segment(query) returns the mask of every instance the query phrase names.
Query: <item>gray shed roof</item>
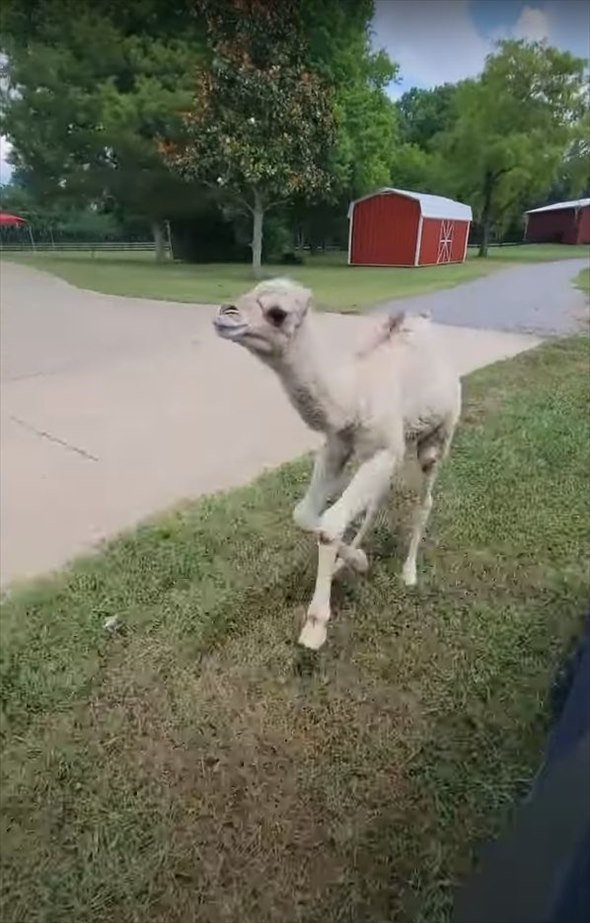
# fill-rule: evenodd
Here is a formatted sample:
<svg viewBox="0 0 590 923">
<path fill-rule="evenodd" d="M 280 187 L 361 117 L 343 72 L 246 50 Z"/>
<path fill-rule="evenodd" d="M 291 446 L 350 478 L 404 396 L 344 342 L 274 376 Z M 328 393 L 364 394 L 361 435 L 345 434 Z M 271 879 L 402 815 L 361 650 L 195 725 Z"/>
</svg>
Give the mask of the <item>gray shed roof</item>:
<svg viewBox="0 0 590 923">
<path fill-rule="evenodd" d="M 529 210 L 525 213 L 529 215 L 537 213 L 561 210 L 582 208 L 590 205 L 590 198 L 582 198 L 580 199 L 555 203 L 545 206 Z"/>
<path fill-rule="evenodd" d="M 354 207 L 357 203 L 381 194 L 396 194 L 413 199 L 419 203 L 422 217 L 430 218 L 472 221 L 472 211 L 470 206 L 445 197 L 390 187 L 383 187 L 350 203 L 347 217 L 351 218 Z"/>
</svg>

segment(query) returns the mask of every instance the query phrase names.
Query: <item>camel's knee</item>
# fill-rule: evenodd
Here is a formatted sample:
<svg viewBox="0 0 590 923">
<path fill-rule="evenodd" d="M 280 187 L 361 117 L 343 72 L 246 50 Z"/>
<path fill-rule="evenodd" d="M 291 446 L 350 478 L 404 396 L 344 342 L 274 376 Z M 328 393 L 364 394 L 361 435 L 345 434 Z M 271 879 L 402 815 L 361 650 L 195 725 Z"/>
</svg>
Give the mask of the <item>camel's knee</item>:
<svg viewBox="0 0 590 923">
<path fill-rule="evenodd" d="M 442 457 L 441 447 L 436 445 L 429 445 L 418 451 L 418 462 L 421 469 L 422 473 L 426 475 L 431 473 L 436 466 L 440 461 Z"/>
<path fill-rule="evenodd" d="M 331 544 L 342 540 L 348 524 L 348 519 L 338 504 L 336 504 L 321 515 L 318 520 L 315 530 L 319 542 L 323 544 Z"/>
<path fill-rule="evenodd" d="M 292 517 L 296 526 L 306 532 L 314 532 L 318 528 L 320 517 L 314 509 L 303 499 L 296 506 L 293 511 Z"/>
<path fill-rule="evenodd" d="M 429 434 L 420 441 L 417 447 L 417 456 L 419 465 L 422 471 L 425 475 L 430 474 L 440 462 L 442 462 L 448 453 L 452 439 L 453 433 L 453 428 L 450 428 L 445 425 L 440 426 L 433 432 Z"/>
</svg>

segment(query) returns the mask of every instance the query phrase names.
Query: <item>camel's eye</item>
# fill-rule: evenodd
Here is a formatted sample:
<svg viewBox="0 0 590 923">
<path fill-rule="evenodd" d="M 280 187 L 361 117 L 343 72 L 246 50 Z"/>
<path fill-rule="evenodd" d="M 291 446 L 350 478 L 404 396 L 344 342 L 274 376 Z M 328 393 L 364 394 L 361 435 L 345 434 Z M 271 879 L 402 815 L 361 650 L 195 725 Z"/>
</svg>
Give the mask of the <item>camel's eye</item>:
<svg viewBox="0 0 590 923">
<path fill-rule="evenodd" d="M 266 313 L 267 318 L 274 326 L 279 327 L 281 326 L 287 316 L 287 312 L 278 306 L 274 306 L 269 309 Z"/>
</svg>

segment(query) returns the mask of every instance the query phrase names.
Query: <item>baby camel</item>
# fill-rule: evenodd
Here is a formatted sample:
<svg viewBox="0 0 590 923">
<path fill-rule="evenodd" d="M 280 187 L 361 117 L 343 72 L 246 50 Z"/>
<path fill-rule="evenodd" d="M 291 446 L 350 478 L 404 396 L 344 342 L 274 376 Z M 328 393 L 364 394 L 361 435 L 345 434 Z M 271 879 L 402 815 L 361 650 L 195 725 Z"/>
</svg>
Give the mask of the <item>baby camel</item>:
<svg viewBox="0 0 590 923">
<path fill-rule="evenodd" d="M 421 490 L 402 578 L 408 587 L 416 583 L 416 555 L 432 507 L 432 490 L 439 466 L 449 448 L 461 408 L 460 380 L 443 355 L 435 327 L 426 316 L 386 318 L 377 323 L 372 339 L 348 361 L 334 368 L 322 355 L 318 339 L 314 336 L 311 292 L 286 278 L 262 282 L 232 305 L 222 305 L 214 322 L 218 334 L 249 349 L 277 373 L 292 403 L 308 426 L 327 435 L 318 453 L 308 490 L 294 511 L 294 522 L 303 529 L 316 534 L 318 541 L 318 564 L 315 591 L 298 641 L 307 648 L 318 649 L 326 639 L 333 576 L 346 564 L 359 572 L 367 570 L 367 559 L 359 545 L 373 522 L 407 450 L 415 452 L 422 474 Z M 345 543 L 345 530 L 362 516 L 359 528 L 350 544 Z M 344 471 L 351 462 L 357 469 L 349 480 Z"/>
</svg>

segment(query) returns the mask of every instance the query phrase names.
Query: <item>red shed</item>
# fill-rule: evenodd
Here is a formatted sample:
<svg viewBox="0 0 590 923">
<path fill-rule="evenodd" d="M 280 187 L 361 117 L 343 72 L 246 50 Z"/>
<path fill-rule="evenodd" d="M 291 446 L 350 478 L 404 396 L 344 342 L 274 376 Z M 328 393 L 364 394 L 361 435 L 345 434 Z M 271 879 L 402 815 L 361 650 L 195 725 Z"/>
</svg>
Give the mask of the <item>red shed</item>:
<svg viewBox="0 0 590 923">
<path fill-rule="evenodd" d="M 525 240 L 532 242 L 556 242 L 566 244 L 590 244 L 590 197 L 576 200 L 551 204 L 543 207 L 530 210 L 525 213 L 526 224 L 525 231 Z"/>
<path fill-rule="evenodd" d="M 465 261 L 472 212 L 469 206 L 444 197 L 393 188 L 384 188 L 351 203 L 348 214 L 349 222 L 348 263 L 354 265 L 379 266 L 415 266 Z"/>
</svg>

